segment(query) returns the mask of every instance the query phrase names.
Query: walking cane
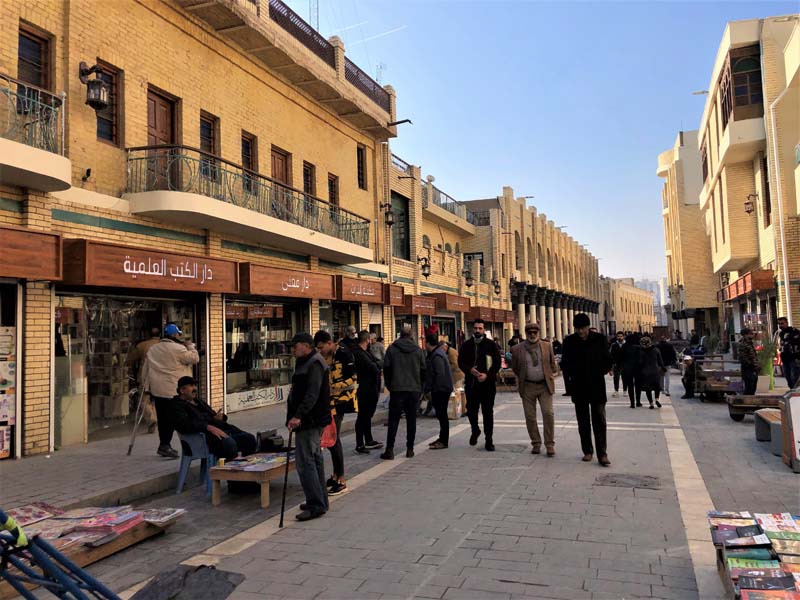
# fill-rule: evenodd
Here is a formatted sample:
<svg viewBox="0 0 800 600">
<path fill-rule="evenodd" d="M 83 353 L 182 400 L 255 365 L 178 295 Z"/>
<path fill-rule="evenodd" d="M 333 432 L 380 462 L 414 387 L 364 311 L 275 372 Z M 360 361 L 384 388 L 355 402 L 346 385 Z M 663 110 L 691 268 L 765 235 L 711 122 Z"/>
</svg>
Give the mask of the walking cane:
<svg viewBox="0 0 800 600">
<path fill-rule="evenodd" d="M 143 401 L 144 391 L 144 387 L 144 385 L 139 393 L 139 398 L 135 415 L 133 428 L 127 452 L 127 456 L 131 455 L 135 440 L 136 434 L 144 415 Z"/>
<path fill-rule="evenodd" d="M 290 430 L 289 434 L 286 457 L 286 463 L 283 486 L 279 528 L 283 528 L 284 524 L 284 515 L 286 499 L 286 494 L 288 479 L 290 455 L 293 431 Z"/>
</svg>

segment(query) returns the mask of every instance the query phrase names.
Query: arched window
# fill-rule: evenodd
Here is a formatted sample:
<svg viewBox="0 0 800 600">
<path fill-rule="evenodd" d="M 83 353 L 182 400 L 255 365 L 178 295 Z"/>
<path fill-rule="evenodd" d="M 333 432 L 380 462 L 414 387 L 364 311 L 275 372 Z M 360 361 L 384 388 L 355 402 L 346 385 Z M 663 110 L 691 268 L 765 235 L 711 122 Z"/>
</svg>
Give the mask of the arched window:
<svg viewBox="0 0 800 600">
<path fill-rule="evenodd" d="M 749 56 L 736 59 L 732 64 L 734 96 L 734 106 L 740 106 L 752 104 L 761 104 L 763 100 L 761 77 L 761 67 L 758 57 Z"/>
<path fill-rule="evenodd" d="M 457 242 L 455 245 L 455 254 L 460 255 L 461 253 L 460 244 Z"/>
<path fill-rule="evenodd" d="M 452 248 L 451 244 L 447 243 L 446 242 L 444 248 L 445 252 L 452 254 Z"/>
<path fill-rule="evenodd" d="M 422 235 L 422 244 L 424 248 L 430 248 L 431 246 L 430 238 L 426 235 Z"/>
</svg>

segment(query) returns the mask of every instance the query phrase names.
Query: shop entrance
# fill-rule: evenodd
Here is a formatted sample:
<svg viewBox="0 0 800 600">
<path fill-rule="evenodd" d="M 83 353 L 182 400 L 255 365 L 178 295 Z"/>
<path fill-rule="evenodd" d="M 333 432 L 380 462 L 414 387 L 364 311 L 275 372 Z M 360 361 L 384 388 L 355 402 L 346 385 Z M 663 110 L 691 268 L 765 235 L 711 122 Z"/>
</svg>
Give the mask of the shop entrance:
<svg viewBox="0 0 800 600">
<path fill-rule="evenodd" d="M 139 343 L 149 339 L 153 328 L 161 330 L 168 323 L 175 323 L 184 332 L 184 339 L 194 342 L 203 355 L 204 343 L 197 300 L 184 300 L 78 295 L 58 295 L 55 313 L 55 440 L 56 448 L 102 439 L 127 435 L 139 400 L 141 363 L 133 351 Z M 199 397 L 207 398 L 204 382 L 205 366 L 202 361 L 194 370 Z"/>
<path fill-rule="evenodd" d="M 356 326 L 356 330 L 360 330 L 360 312 L 361 304 L 341 302 L 330 302 L 322 300 L 320 303 L 319 316 L 320 314 L 320 329 L 324 330 L 331 334 L 336 341 L 344 337 L 345 329 L 350 325 Z"/>
</svg>

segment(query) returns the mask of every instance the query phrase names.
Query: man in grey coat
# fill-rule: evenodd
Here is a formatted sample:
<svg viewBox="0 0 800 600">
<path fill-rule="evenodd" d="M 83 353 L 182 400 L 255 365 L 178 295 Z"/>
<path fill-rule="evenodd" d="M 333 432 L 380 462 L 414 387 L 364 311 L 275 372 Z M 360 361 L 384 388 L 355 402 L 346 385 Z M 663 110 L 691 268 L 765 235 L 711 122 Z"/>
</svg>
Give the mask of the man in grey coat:
<svg viewBox="0 0 800 600">
<path fill-rule="evenodd" d="M 448 345 L 444 342 L 439 342 L 437 333 L 428 333 L 426 337 L 426 347 L 428 351 L 425 390 L 431 394 L 432 403 L 440 426 L 439 438 L 429 445 L 431 449 L 443 449 L 448 447 L 449 441 L 449 424 L 447 411 L 450 398 L 454 389 L 452 372 L 448 356 Z"/>
<path fill-rule="evenodd" d="M 405 323 L 399 338 L 387 349 L 384 364 L 384 375 L 386 386 L 390 390 L 389 419 L 386 448 L 381 458 L 387 460 L 394 459 L 394 444 L 402 411 L 406 413 L 407 433 L 407 445 L 406 458 L 414 457 L 414 443 L 416 431 L 416 416 L 426 368 L 425 352 L 413 341 L 411 324 Z"/>
</svg>

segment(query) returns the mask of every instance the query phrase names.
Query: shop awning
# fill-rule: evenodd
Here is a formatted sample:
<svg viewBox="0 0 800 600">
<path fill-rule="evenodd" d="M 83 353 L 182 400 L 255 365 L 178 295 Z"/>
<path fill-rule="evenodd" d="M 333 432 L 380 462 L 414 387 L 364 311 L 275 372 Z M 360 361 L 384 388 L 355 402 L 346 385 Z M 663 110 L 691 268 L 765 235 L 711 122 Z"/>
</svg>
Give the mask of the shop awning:
<svg viewBox="0 0 800 600">
<path fill-rule="evenodd" d="M 383 289 L 383 303 L 388 306 L 400 307 L 404 306 L 404 288 L 399 285 L 385 283 Z"/>
<path fill-rule="evenodd" d="M 58 235 L 20 227 L 1 226 L 0 231 L 0 276 L 32 280 L 51 281 L 59 281 L 62 277 L 62 238 Z"/>
<path fill-rule="evenodd" d="M 353 278 L 340 275 L 335 275 L 336 293 L 336 298 L 341 301 L 378 304 L 383 303 L 383 284 L 378 281 L 373 281 L 365 279 Z"/>
<path fill-rule="evenodd" d="M 330 300 L 336 298 L 334 280 L 334 276 L 306 271 L 299 271 L 280 269 L 249 263 L 239 263 L 242 294 Z"/>
<path fill-rule="evenodd" d="M 719 302 L 729 301 L 750 293 L 755 291 L 766 290 L 773 290 L 776 288 L 774 270 L 763 269 L 749 272 L 739 278 L 733 282 L 719 290 L 717 295 Z"/>
<path fill-rule="evenodd" d="M 428 296 L 436 299 L 438 309 L 451 312 L 469 312 L 470 308 L 470 301 L 468 298 L 448 293 L 434 293 L 432 294 L 428 294 Z"/>
<path fill-rule="evenodd" d="M 473 321 L 479 318 L 487 322 L 492 322 L 494 316 L 493 309 L 486 307 L 472 307 L 467 315 L 467 321 Z"/>
<path fill-rule="evenodd" d="M 63 280 L 65 284 L 160 290 L 219 293 L 237 293 L 239 289 L 239 275 L 237 262 L 203 256 L 187 255 L 131 246 L 125 246 L 84 239 L 68 239 L 63 241 Z"/>
<path fill-rule="evenodd" d="M 433 315 L 436 313 L 437 305 L 435 298 L 429 296 L 407 295 L 404 298 L 404 306 L 396 308 L 395 312 L 398 314 L 425 315 Z"/>
</svg>

